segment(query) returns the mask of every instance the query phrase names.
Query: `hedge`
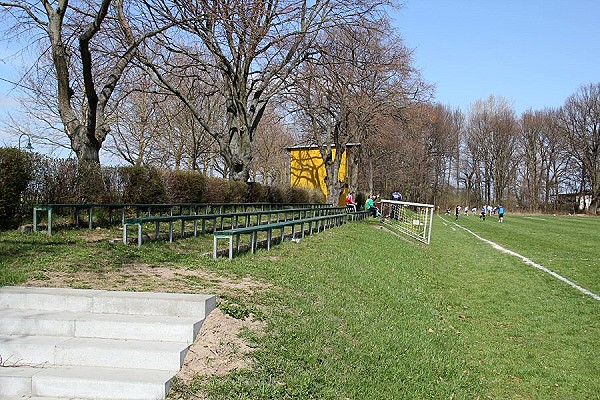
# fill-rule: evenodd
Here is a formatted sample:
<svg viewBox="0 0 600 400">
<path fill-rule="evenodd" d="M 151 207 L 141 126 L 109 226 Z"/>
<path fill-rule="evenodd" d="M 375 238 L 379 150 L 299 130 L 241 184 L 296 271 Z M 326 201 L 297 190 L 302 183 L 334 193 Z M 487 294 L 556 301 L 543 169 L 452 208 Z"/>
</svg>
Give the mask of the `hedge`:
<svg viewBox="0 0 600 400">
<path fill-rule="evenodd" d="M 2 197 L 0 201 L 0 211 L 3 221 L 11 221 L 1 228 L 9 228 L 31 216 L 31 210 L 34 204 L 57 203 L 75 204 L 86 203 L 207 203 L 248 202 L 295 203 L 323 202 L 322 194 L 318 191 L 295 188 L 267 186 L 257 183 L 246 183 L 206 176 L 199 172 L 187 171 L 176 171 L 143 166 L 101 167 L 96 164 L 84 164 L 72 159 L 55 159 L 37 154 L 26 154 L 15 149 L 0 148 L 3 171 L 0 184 L 11 188 L 2 190 Z"/>
</svg>

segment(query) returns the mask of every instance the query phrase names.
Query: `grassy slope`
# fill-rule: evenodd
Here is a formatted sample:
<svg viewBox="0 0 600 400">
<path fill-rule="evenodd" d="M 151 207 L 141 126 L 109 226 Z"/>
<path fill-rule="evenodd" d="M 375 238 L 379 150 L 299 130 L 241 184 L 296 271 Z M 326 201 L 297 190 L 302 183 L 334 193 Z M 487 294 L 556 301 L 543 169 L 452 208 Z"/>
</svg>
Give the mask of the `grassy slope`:
<svg viewBox="0 0 600 400">
<path fill-rule="evenodd" d="M 431 248 L 411 244 L 364 224 L 357 224 L 307 240 L 299 246 L 288 245 L 275 251 L 281 258 L 275 262 L 257 258 L 238 259 L 235 263 L 283 288 L 281 306 L 271 310 L 272 330 L 263 341 L 264 351 L 258 352 L 256 371 L 236 375 L 214 385 L 214 393 L 226 398 L 233 392 L 247 398 L 450 398 L 595 398 L 600 390 L 599 369 L 595 362 L 600 353 L 596 345 L 600 336 L 597 302 L 509 256 L 500 254 L 463 231 L 455 230 L 437 218 Z"/>
<path fill-rule="evenodd" d="M 264 337 L 247 336 L 256 343 L 255 369 L 208 380 L 198 379 L 191 387 L 181 388 L 170 397 L 194 398 L 187 395 L 201 388 L 215 398 L 312 398 L 319 399 L 512 398 L 593 399 L 600 393 L 599 379 L 600 304 L 512 257 L 500 253 L 436 216 L 432 244 L 428 247 L 405 241 L 368 223 L 354 223 L 304 239 L 300 244 L 290 242 L 230 261 L 198 257 L 198 250 L 210 252 L 211 237 L 147 245 L 141 249 L 104 243 L 87 243 L 77 238 L 83 233 L 66 232 L 47 240 L 44 236 L 12 233 L 0 235 L 0 284 L 14 284 L 32 275 L 42 279 L 49 270 L 99 272 L 118 270 L 122 263 L 145 263 L 180 268 L 209 270 L 227 275 L 250 276 L 273 283 L 273 287 L 242 299 L 247 307 L 261 309 L 268 324 Z M 598 293 L 598 262 L 593 254 L 594 242 L 580 241 L 600 226 L 600 219 L 582 219 L 584 227 L 565 217 L 553 219 L 549 225 L 535 219 L 510 217 L 504 225 L 465 219 L 458 221 L 479 233 L 543 264 L 547 262 L 578 283 Z M 568 259 L 590 259 L 590 268 L 574 269 Z M 72 282 L 74 286 L 86 287 L 86 282 Z M 555 239 L 548 226 L 559 232 Z M 579 240 L 565 240 L 575 234 Z"/>
</svg>

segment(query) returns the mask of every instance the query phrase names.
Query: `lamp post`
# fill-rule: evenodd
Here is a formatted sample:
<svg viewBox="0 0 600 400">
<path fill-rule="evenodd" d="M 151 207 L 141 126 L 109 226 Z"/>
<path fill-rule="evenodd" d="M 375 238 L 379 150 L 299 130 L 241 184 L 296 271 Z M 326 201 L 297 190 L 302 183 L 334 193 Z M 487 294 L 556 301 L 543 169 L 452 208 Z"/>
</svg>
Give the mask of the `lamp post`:
<svg viewBox="0 0 600 400">
<path fill-rule="evenodd" d="M 24 133 L 19 136 L 19 143 L 18 141 L 19 146 L 19 150 L 21 150 L 21 140 L 23 136 L 26 136 L 27 138 L 27 145 L 25 146 L 25 150 L 31 151 L 34 149 L 31 143 L 30 136 L 27 134 Z"/>
</svg>

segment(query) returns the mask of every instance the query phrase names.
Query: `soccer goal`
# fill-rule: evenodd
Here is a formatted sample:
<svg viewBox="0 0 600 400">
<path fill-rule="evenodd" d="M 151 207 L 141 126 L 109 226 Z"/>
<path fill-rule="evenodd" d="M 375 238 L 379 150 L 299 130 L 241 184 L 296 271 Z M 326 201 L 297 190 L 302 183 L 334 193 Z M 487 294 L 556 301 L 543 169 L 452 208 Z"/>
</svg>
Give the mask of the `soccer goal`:
<svg viewBox="0 0 600 400">
<path fill-rule="evenodd" d="M 431 229 L 433 218 L 434 205 L 428 204 L 406 202 L 402 201 L 382 200 L 381 202 L 382 224 L 393 230 L 400 232 L 424 243 L 429 244 L 431 237 Z"/>
</svg>

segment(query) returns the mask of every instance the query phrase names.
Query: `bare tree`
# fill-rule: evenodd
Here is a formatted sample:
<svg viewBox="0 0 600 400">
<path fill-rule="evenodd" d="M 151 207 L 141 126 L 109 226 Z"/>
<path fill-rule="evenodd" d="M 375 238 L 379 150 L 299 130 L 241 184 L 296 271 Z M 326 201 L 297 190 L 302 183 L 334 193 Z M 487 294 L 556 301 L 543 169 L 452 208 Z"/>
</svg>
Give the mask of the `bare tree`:
<svg viewBox="0 0 600 400">
<path fill-rule="evenodd" d="M 559 127 L 556 110 L 547 109 L 539 111 L 527 111 L 521 116 L 520 127 L 520 160 L 522 167 L 521 175 L 520 200 L 523 206 L 528 207 L 532 210 L 539 210 L 548 206 L 560 191 L 565 188 L 565 178 L 570 167 L 569 156 L 566 145 L 565 137 Z"/>
<path fill-rule="evenodd" d="M 446 106 L 438 104 L 430 108 L 429 115 L 429 132 L 428 137 L 429 146 L 430 162 L 433 174 L 433 201 L 436 202 L 441 196 L 449 194 L 451 187 L 455 188 L 456 193 L 460 188 L 460 146 L 462 137 L 464 117 L 461 111 L 457 109 L 453 110 Z M 467 202 L 470 200 L 467 191 Z"/>
<path fill-rule="evenodd" d="M 581 86 L 576 93 L 569 97 L 561 109 L 559 119 L 561 128 L 568 140 L 571 154 L 578 162 L 582 169 L 582 180 L 586 178 L 591 196 L 590 212 L 596 214 L 600 200 L 600 83 Z M 582 185 L 582 192 L 586 185 Z"/>
<path fill-rule="evenodd" d="M 385 19 L 374 22 L 365 19 L 358 25 L 335 27 L 324 32 L 314 55 L 305 62 L 297 73 L 295 83 L 289 97 L 297 118 L 308 134 L 310 142 L 319 147 L 326 171 L 326 182 L 329 202 L 336 205 L 346 183 L 352 191 L 357 182 L 353 180 L 347 182 L 339 180 L 339 173 L 342 157 L 349 143 L 362 142 L 370 135 L 376 135 L 378 131 L 378 120 L 385 115 L 395 113 L 424 91 L 424 86 L 412 66 L 410 55 L 399 38 L 393 36 L 392 31 Z M 355 152 L 348 159 L 354 172 L 359 168 Z"/>
<path fill-rule="evenodd" d="M 468 144 L 474 162 L 479 164 L 477 168 L 480 172 L 476 179 L 483 184 L 482 193 L 483 200 L 488 204 L 505 200 L 505 192 L 516 172 L 514 162 L 514 156 L 516 148 L 517 128 L 514 112 L 506 100 L 492 96 L 485 100 L 479 100 L 471 108 L 468 124 L 469 135 Z"/>
<path fill-rule="evenodd" d="M 105 147 L 108 151 L 134 166 L 154 164 L 152 163 L 161 152 L 159 146 L 160 137 L 167 129 L 165 122 L 170 116 L 167 115 L 168 105 L 164 105 L 169 100 L 163 95 L 157 94 L 153 83 L 144 76 L 140 77 L 131 89 L 118 102 L 112 117 L 112 127 L 111 131 L 112 143 Z"/>
<path fill-rule="evenodd" d="M 376 163 L 376 170 L 374 187 L 387 193 L 393 190 L 401 190 L 405 198 L 414 201 L 425 201 L 437 204 L 446 203 L 456 196 L 457 185 L 455 173 L 459 137 L 462 121 L 462 113 L 444 106 L 424 103 L 413 105 L 403 111 L 403 119 L 391 118 L 375 137 L 368 138 L 368 146 L 371 151 L 370 163 Z"/>
<path fill-rule="evenodd" d="M 295 139 L 289 129 L 273 107 L 267 106 L 265 113 L 258 126 L 255 135 L 253 149 L 254 147 L 253 167 L 251 170 L 251 181 L 258 182 L 268 185 L 285 185 L 289 184 L 289 155 L 285 148 L 294 144 Z"/>
<path fill-rule="evenodd" d="M 39 2 L 28 0 L 17 0 L 12 2 L 0 1 L 4 13 L 15 19 L 15 29 L 26 32 L 33 38 L 38 37 L 34 32 L 40 32 L 49 51 L 56 90 L 51 92 L 55 97 L 49 104 L 56 104 L 62 125 L 79 160 L 99 163 L 99 152 L 109 132 L 108 109 L 110 100 L 124 72 L 129 65 L 141 40 L 146 36 L 142 33 L 134 34 L 131 24 L 131 16 L 126 16 L 125 11 L 134 12 L 135 6 L 125 7 L 123 0 L 102 0 L 97 2 L 60 0 L 55 1 L 43 0 Z M 37 61 L 42 62 L 48 58 L 43 55 Z"/>
<path fill-rule="evenodd" d="M 385 1 L 367 0 L 351 3 L 326 0 L 295 0 L 283 2 L 270 0 L 249 2 L 241 0 L 219 0 L 211 2 L 195 2 L 187 0 L 163 0 L 152 12 L 178 25 L 180 39 L 161 37 L 161 42 L 171 50 L 171 55 L 165 55 L 163 62 L 167 64 L 174 53 L 185 58 L 191 63 L 202 63 L 207 73 L 197 78 L 213 84 L 213 89 L 224 99 L 226 112 L 226 132 L 211 132 L 202 113 L 189 99 L 188 94 L 163 75 L 163 71 L 155 66 L 153 70 L 165 85 L 178 95 L 192 111 L 198 120 L 218 143 L 232 179 L 247 181 L 250 175 L 253 152 L 252 147 L 253 137 L 269 100 L 286 84 L 289 78 L 310 51 L 319 33 L 326 27 L 337 24 L 351 23 L 358 15 L 369 14 Z"/>
</svg>

